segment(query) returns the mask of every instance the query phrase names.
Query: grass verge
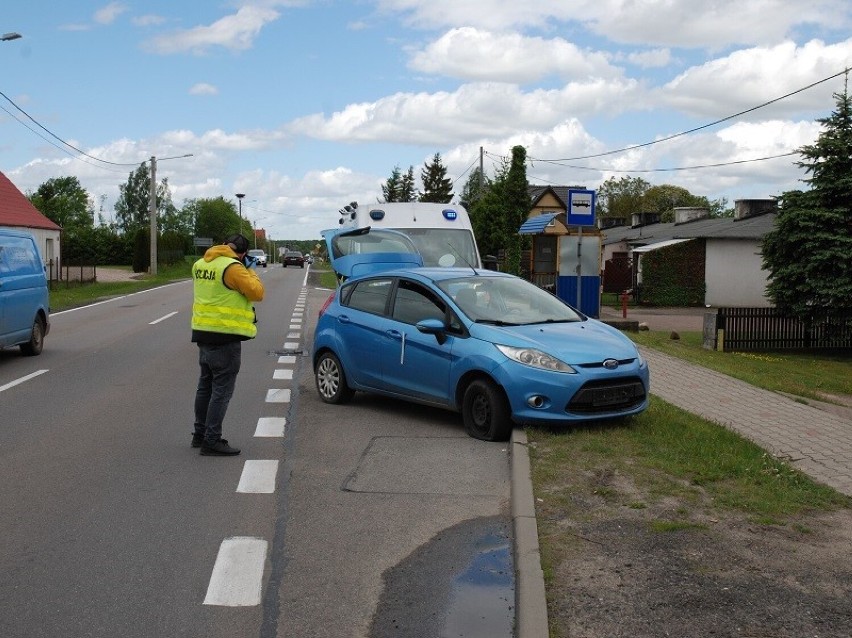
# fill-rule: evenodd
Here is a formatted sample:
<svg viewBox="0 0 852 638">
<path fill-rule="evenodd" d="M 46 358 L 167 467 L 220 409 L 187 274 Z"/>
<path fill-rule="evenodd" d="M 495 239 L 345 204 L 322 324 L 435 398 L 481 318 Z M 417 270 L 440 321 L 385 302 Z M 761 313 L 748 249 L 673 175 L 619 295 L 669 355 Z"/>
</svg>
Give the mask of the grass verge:
<svg viewBox="0 0 852 638">
<path fill-rule="evenodd" d="M 157 275 L 153 277 L 147 274 L 141 274 L 139 279 L 125 282 L 111 282 L 83 284 L 65 286 L 61 285 L 50 291 L 50 304 L 51 312 L 57 312 L 85 305 L 112 297 L 133 293 L 183 279 L 188 279 L 190 275 L 189 271 L 194 259 L 178 264 L 159 267 Z"/>
</svg>

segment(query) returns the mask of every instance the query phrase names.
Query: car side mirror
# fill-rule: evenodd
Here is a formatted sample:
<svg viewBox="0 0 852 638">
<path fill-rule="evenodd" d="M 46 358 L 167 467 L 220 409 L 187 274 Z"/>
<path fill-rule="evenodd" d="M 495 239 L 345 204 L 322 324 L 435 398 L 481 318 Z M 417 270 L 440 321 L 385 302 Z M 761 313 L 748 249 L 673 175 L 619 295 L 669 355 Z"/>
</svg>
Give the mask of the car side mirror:
<svg viewBox="0 0 852 638">
<path fill-rule="evenodd" d="M 443 344 L 447 340 L 446 329 L 444 322 L 438 319 L 430 318 L 418 322 L 415 326 L 421 333 L 434 335 L 439 344 Z"/>
</svg>

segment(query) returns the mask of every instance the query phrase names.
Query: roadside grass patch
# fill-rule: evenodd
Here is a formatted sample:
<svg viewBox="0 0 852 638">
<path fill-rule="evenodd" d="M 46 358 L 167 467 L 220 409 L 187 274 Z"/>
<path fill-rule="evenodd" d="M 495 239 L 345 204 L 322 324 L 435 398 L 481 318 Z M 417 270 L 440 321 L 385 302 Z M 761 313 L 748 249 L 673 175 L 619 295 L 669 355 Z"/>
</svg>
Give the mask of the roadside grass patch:
<svg viewBox="0 0 852 638">
<path fill-rule="evenodd" d="M 113 297 L 129 294 L 183 279 L 189 279 L 191 266 L 197 258 L 186 257 L 183 264 L 159 265 L 157 274 L 154 278 L 147 274 L 142 274 L 139 280 L 120 282 L 87 283 L 70 286 L 60 285 L 50 290 L 50 308 L 52 313 L 85 305 Z M 114 268 L 124 268 L 119 265 Z"/>
<path fill-rule="evenodd" d="M 803 474 L 732 431 L 692 415 L 652 395 L 650 408 L 644 413 L 625 421 L 564 429 L 528 428 L 532 462 L 532 476 L 536 495 L 545 505 L 551 498 L 563 505 L 581 497 L 617 500 L 621 495 L 625 506 L 635 502 L 650 503 L 670 498 L 689 504 L 709 500 L 713 507 L 736 509 L 753 516 L 780 518 L 809 511 L 849 506 L 850 500 L 831 489 L 813 482 Z M 568 512 L 569 516 L 583 512 Z"/>
</svg>

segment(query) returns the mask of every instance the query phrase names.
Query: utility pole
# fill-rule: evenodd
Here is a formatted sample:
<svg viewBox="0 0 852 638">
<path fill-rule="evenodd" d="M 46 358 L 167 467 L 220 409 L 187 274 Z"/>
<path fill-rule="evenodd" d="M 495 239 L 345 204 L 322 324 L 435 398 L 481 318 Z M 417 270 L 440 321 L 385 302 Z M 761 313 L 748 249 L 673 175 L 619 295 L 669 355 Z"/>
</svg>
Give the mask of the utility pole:
<svg viewBox="0 0 852 638">
<path fill-rule="evenodd" d="M 157 248 L 157 237 L 158 233 L 157 220 L 156 180 L 156 156 L 151 156 L 149 205 L 150 223 L 150 267 L 149 271 L 152 277 L 157 275 L 157 257 L 158 253 Z"/>
<path fill-rule="evenodd" d="M 158 212 L 156 192 L 156 170 L 157 160 L 155 156 L 151 156 L 150 160 L 151 164 L 149 190 L 150 242 L 150 264 L 149 271 L 152 276 L 156 276 L 158 263 L 157 241 L 158 231 L 157 222 Z M 161 161 L 165 160 L 178 159 L 191 157 L 194 155 L 190 153 L 179 156 L 161 158 Z"/>
</svg>

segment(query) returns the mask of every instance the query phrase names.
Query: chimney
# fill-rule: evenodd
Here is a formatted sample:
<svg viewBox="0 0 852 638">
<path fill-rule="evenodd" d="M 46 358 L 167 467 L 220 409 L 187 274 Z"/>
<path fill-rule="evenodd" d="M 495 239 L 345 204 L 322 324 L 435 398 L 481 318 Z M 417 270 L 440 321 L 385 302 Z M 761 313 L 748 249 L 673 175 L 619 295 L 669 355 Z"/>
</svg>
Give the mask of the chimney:
<svg viewBox="0 0 852 638">
<path fill-rule="evenodd" d="M 675 220 L 675 224 L 682 224 L 702 219 L 710 218 L 710 210 L 705 207 L 674 207 Z"/>
</svg>

